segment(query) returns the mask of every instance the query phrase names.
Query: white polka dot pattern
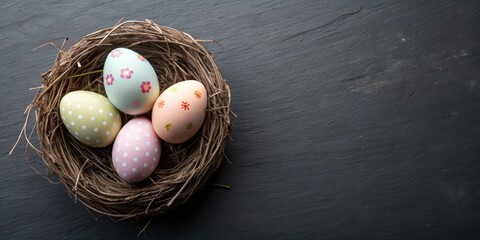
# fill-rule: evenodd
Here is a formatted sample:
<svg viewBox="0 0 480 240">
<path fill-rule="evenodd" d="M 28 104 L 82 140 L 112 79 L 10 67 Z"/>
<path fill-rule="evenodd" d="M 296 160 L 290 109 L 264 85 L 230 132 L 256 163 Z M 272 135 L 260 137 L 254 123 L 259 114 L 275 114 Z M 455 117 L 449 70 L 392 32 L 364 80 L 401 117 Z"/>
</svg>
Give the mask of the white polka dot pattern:
<svg viewBox="0 0 480 240">
<path fill-rule="evenodd" d="M 74 91 L 65 95 L 61 100 L 59 109 L 62 120 L 68 131 L 79 141 L 87 145 L 94 147 L 104 147 L 113 143 L 117 134 L 120 130 L 121 122 L 120 114 L 104 95 L 87 91 Z"/>
<path fill-rule="evenodd" d="M 142 117 L 136 117 L 127 123 L 120 131 L 114 143 L 112 155 L 113 165 L 119 177 L 129 183 L 135 183 L 140 182 L 147 178 L 155 169 L 158 164 L 158 160 L 161 154 L 160 141 L 154 132 L 152 125 L 149 119 Z"/>
</svg>

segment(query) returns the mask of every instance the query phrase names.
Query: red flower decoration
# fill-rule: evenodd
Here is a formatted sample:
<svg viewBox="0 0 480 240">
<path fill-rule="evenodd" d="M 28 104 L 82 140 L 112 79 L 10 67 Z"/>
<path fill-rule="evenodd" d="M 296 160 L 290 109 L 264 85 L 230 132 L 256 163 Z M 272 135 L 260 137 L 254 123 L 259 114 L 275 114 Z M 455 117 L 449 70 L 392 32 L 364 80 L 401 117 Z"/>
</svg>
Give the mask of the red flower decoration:
<svg viewBox="0 0 480 240">
<path fill-rule="evenodd" d="M 111 57 L 113 58 L 120 57 L 123 53 L 120 49 L 116 49 L 111 52 Z"/>
<path fill-rule="evenodd" d="M 112 85 L 114 81 L 114 79 L 112 75 L 113 74 L 107 74 L 105 77 L 105 78 L 107 85 Z"/>
<path fill-rule="evenodd" d="M 145 62 L 146 60 L 142 55 L 138 54 L 138 56 L 137 56 L 140 61 Z"/>
<path fill-rule="evenodd" d="M 189 108 L 190 104 L 186 101 L 182 101 L 181 107 L 184 111 L 189 110 Z"/>
<path fill-rule="evenodd" d="M 194 96 L 195 95 L 197 99 L 200 99 L 202 94 L 201 93 L 201 92 L 197 90 L 194 92 Z"/>
<path fill-rule="evenodd" d="M 130 79 L 133 74 L 133 70 L 129 70 L 129 68 L 124 68 L 126 69 L 121 69 L 121 73 L 120 76 L 121 78 L 125 78 Z"/>
<path fill-rule="evenodd" d="M 142 91 L 142 93 L 147 93 L 149 92 L 151 88 L 150 83 L 150 81 L 146 81 L 148 82 L 142 82 L 141 86 L 140 87 Z"/>
</svg>

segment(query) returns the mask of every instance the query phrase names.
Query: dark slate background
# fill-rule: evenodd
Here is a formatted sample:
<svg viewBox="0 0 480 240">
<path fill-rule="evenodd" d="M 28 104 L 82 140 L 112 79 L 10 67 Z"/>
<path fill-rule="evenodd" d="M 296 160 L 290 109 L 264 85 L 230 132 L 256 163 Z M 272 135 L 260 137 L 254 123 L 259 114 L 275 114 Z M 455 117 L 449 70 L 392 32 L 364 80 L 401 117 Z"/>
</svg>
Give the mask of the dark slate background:
<svg viewBox="0 0 480 240">
<path fill-rule="evenodd" d="M 12 157 L 7 156 L 23 124 L 23 110 L 36 93 L 27 89 L 40 85 L 40 74 L 49 69 L 56 55 L 55 48 L 46 47 L 32 53 L 27 51 L 51 40 L 59 46 L 65 36 L 71 37 L 69 43 L 90 32 L 113 25 L 121 18 L 142 20 L 147 18 L 189 33 L 197 39 L 215 39 L 223 45 L 208 44 L 232 90 L 232 109 L 238 116 L 226 152 L 232 164 L 225 163 L 213 181 L 233 186 L 230 191 L 209 187 L 184 206 L 153 220 L 146 231 L 147 238 L 208 239 L 395 239 L 480 239 L 480 0 L 399 1 L 359 1 L 355 0 L 295 1 L 133 1 L 42 1 L 8 0 L 0 2 L 0 94 L 1 98 L 0 121 L 0 239 L 134 239 L 146 220 L 115 222 L 106 217 L 88 212 L 80 203 L 75 204 L 61 184 L 51 184 L 43 177 L 47 172 L 40 158 L 32 154 L 26 159 L 23 141 Z"/>
</svg>

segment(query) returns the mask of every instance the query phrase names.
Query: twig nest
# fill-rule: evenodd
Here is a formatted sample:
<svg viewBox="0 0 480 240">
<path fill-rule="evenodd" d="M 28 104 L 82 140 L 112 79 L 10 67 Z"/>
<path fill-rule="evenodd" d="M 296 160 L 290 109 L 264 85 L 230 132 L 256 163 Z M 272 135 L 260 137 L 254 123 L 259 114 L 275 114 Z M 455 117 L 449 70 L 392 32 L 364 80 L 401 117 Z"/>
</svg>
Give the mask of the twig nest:
<svg viewBox="0 0 480 240">
<path fill-rule="evenodd" d="M 213 56 L 201 43 L 185 33 L 168 27 L 160 26 L 149 20 L 143 21 L 126 21 L 115 26 L 88 34 L 65 50 L 60 50 L 51 69 L 43 75 L 43 88 L 32 102 L 36 115 L 36 126 L 41 146 L 41 155 L 47 166 L 65 186 L 71 195 L 92 210 L 109 216 L 124 218 L 155 215 L 178 203 L 184 202 L 203 185 L 208 178 L 218 167 L 224 157 L 225 141 L 230 129 L 230 90 L 214 62 Z M 101 71 L 108 53 L 112 50 L 121 47 L 129 48 L 141 54 L 151 63 L 159 80 L 160 92 L 178 82 L 195 78 L 205 86 L 208 98 L 204 123 L 196 135 L 187 142 L 180 144 L 170 144 L 163 141 L 161 147 L 162 155 L 157 167 L 147 179 L 138 184 L 129 184 L 119 178 L 112 166 L 112 145 L 102 148 L 94 148 L 78 142 L 62 123 L 59 107 L 61 98 L 70 92 L 80 90 L 92 91 L 105 95 Z M 122 126 L 132 117 L 121 114 Z"/>
</svg>

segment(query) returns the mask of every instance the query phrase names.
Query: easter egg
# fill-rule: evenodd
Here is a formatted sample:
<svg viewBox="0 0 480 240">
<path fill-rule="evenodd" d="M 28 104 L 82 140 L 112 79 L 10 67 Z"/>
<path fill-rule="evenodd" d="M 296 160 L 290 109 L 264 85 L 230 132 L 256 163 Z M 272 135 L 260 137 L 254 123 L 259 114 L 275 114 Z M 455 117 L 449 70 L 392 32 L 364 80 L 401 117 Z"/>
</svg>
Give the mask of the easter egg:
<svg viewBox="0 0 480 240">
<path fill-rule="evenodd" d="M 159 83 L 155 71 L 150 63 L 141 55 L 127 48 L 116 48 L 109 53 L 104 64 L 103 75 L 103 81 L 106 93 L 112 104 L 122 112 L 133 115 L 143 114 L 151 110 L 153 105 L 159 94 Z"/>
<path fill-rule="evenodd" d="M 160 140 L 155 133 L 151 121 L 145 117 L 136 117 L 123 126 L 118 135 L 113 146 L 112 153 L 112 161 L 116 172 L 120 178 L 129 183 L 136 183 L 144 180 L 154 171 L 158 164 L 161 155 Z"/>
<path fill-rule="evenodd" d="M 105 96 L 94 92 L 86 91 L 74 91 L 63 96 L 60 102 L 60 116 L 66 128 L 76 139 L 85 144 L 94 147 L 104 147 L 110 145 L 114 140 L 121 127 L 121 118 L 119 112 Z"/>
<path fill-rule="evenodd" d="M 156 101 L 152 111 L 152 119 L 153 127 L 157 135 L 163 140 L 167 142 L 176 144 L 184 142 L 192 138 L 201 127 L 205 119 L 207 103 L 207 93 L 203 84 L 195 80 L 186 80 L 175 84 L 166 89 L 158 98 Z"/>
</svg>

